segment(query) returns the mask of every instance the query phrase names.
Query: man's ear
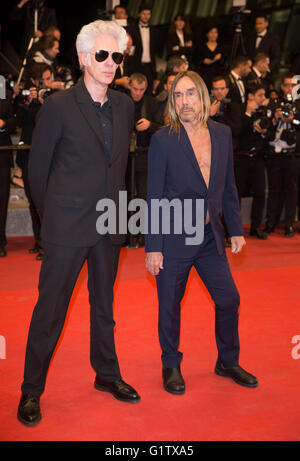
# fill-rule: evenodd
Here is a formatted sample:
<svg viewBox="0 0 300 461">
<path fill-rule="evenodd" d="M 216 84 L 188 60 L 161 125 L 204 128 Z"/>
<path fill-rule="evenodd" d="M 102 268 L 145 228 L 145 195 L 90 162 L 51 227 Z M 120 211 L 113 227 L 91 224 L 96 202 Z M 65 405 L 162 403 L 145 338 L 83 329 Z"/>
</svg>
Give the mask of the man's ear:
<svg viewBox="0 0 300 461">
<path fill-rule="evenodd" d="M 79 53 L 79 61 L 81 68 L 87 67 L 91 65 L 90 55 L 85 53 Z"/>
</svg>

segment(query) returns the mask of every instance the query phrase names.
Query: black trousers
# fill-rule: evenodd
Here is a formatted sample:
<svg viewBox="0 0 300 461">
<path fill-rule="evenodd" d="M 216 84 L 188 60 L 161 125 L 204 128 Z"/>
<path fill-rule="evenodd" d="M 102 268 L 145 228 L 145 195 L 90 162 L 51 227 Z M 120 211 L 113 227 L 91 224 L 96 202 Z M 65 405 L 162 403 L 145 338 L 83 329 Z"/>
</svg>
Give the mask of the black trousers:
<svg viewBox="0 0 300 461">
<path fill-rule="evenodd" d="M 79 248 L 58 246 L 43 241 L 44 254 L 39 281 L 39 297 L 32 316 L 27 343 L 24 378 L 22 385 L 22 393 L 40 396 L 45 388 L 46 377 L 50 361 L 64 325 L 68 307 L 76 281 L 83 264 L 87 259 L 88 269 L 88 284 L 90 307 L 90 356 L 91 364 L 97 374 L 103 379 L 109 381 L 120 379 L 120 371 L 114 343 L 113 296 L 113 287 L 117 271 L 120 247 L 112 244 L 108 236 L 101 236 L 95 246 Z"/>
<path fill-rule="evenodd" d="M 28 171 L 29 151 L 26 156 L 25 154 L 22 159 L 22 177 L 24 184 L 24 188 L 29 204 L 29 209 L 31 217 L 32 222 L 32 226 L 35 240 L 40 243 L 40 238 L 41 224 L 39 216 L 34 203 L 32 199 L 29 182 L 28 179 Z"/>
<path fill-rule="evenodd" d="M 0 153 L 0 245 L 4 246 L 7 243 L 6 238 L 6 226 L 8 206 L 9 201 L 10 187 L 10 180 L 11 176 L 10 175 L 11 161 L 10 156 L 5 153 Z"/>
<path fill-rule="evenodd" d="M 267 222 L 270 227 L 275 227 L 280 220 L 280 218 L 283 207 L 285 207 L 285 216 L 284 220 L 285 226 L 289 227 L 293 225 L 295 219 L 297 203 L 297 186 L 296 182 L 298 158 L 294 156 L 282 156 L 278 157 L 269 157 L 266 162 L 268 177 L 268 189 L 267 212 Z"/>
<path fill-rule="evenodd" d="M 135 163 L 135 181 L 137 198 L 141 199 L 146 200 L 147 192 L 147 173 L 148 169 L 147 165 L 148 161 L 148 156 L 147 152 L 137 152 Z"/>
<path fill-rule="evenodd" d="M 169 368 L 177 367 L 180 363 L 183 355 L 179 350 L 181 314 L 181 301 L 184 295 L 190 270 L 194 266 L 210 294 L 215 304 L 215 334 L 219 359 L 226 368 L 238 365 L 239 355 L 238 312 L 240 297 L 233 279 L 225 251 L 221 256 L 218 252 L 210 223 L 205 228 L 204 242 L 199 246 L 197 254 L 192 258 L 176 258 L 164 253 L 163 268 L 156 277 L 159 305 L 159 338 L 162 351 L 162 365 Z M 197 350 L 194 355 L 199 361 L 199 351 Z"/>
<path fill-rule="evenodd" d="M 234 167 L 236 183 L 240 201 L 243 196 L 252 196 L 253 198 L 251 210 L 251 228 L 254 229 L 260 227 L 262 221 L 265 202 L 265 166 L 263 157 L 256 156 L 252 157 L 244 156 L 235 156 L 234 161 Z"/>
</svg>

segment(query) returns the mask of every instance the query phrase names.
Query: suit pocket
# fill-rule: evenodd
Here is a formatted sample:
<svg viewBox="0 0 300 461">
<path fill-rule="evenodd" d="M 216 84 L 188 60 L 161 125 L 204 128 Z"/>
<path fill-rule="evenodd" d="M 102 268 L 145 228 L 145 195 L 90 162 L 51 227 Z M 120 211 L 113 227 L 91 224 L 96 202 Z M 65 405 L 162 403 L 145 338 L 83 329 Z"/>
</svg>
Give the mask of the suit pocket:
<svg viewBox="0 0 300 461">
<path fill-rule="evenodd" d="M 80 197 L 72 196 L 60 195 L 56 194 L 51 197 L 49 197 L 50 200 L 54 200 L 56 204 L 57 204 L 62 207 L 75 208 L 81 208 L 84 206 L 83 199 Z"/>
</svg>

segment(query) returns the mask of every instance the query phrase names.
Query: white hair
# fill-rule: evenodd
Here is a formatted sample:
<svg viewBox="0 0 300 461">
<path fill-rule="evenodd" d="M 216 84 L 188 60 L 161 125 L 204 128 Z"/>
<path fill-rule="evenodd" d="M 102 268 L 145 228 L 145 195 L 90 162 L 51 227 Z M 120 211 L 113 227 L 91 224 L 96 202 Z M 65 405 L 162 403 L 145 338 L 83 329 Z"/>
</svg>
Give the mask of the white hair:
<svg viewBox="0 0 300 461">
<path fill-rule="evenodd" d="M 83 53 L 87 56 L 88 60 L 88 64 L 90 65 L 90 54 L 94 46 L 95 39 L 99 34 L 110 35 L 116 38 L 119 48 L 119 50 L 122 54 L 126 48 L 127 44 L 127 35 L 125 29 L 113 21 L 107 21 L 97 20 L 82 27 L 82 28 L 77 36 L 76 43 L 76 47 L 79 60 L 80 61 L 79 53 Z"/>
</svg>

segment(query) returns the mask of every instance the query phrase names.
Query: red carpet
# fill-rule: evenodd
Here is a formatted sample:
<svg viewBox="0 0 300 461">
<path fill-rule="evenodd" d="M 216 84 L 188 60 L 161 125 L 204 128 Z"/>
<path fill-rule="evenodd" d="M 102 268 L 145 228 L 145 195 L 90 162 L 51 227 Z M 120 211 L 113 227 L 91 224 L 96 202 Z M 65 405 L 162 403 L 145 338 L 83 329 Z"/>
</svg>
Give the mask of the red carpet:
<svg viewBox="0 0 300 461">
<path fill-rule="evenodd" d="M 123 378 L 138 390 L 142 398 L 141 403 L 130 405 L 117 401 L 109 394 L 96 391 L 93 387 L 94 373 L 89 363 L 89 309 L 86 282 L 87 277 L 86 266 L 82 270 L 71 303 L 65 328 L 49 370 L 45 394 L 41 397 L 42 421 L 35 428 L 28 428 L 19 423 L 16 417 L 22 379 L 27 334 L 32 311 L 37 297 L 37 283 L 40 264 L 27 250 L 33 241 L 29 238 L 14 238 L 9 240 L 7 257 L 0 260 L 0 335 L 6 339 L 6 358 L 0 359 L 0 441 L 87 441 L 92 440 L 123 441 L 234 441 L 300 441 L 299 385 L 300 377 L 300 361 L 292 358 L 292 338 L 300 333 L 300 234 L 289 240 L 278 233 L 263 242 L 249 237 L 243 254 L 233 256 L 228 252 L 235 280 L 241 295 L 240 320 L 241 364 L 259 378 L 260 386 L 256 389 L 243 388 L 231 381 L 217 376 L 213 372 L 216 356 L 212 302 L 194 271 L 191 275 L 182 310 L 182 325 L 181 348 L 184 354 L 182 368 L 187 390 L 185 396 L 173 396 L 162 390 L 160 352 L 157 336 L 157 302 L 154 279 L 148 276 L 144 267 L 145 254 L 143 250 L 122 250 L 115 297 L 116 343 Z"/>
</svg>

